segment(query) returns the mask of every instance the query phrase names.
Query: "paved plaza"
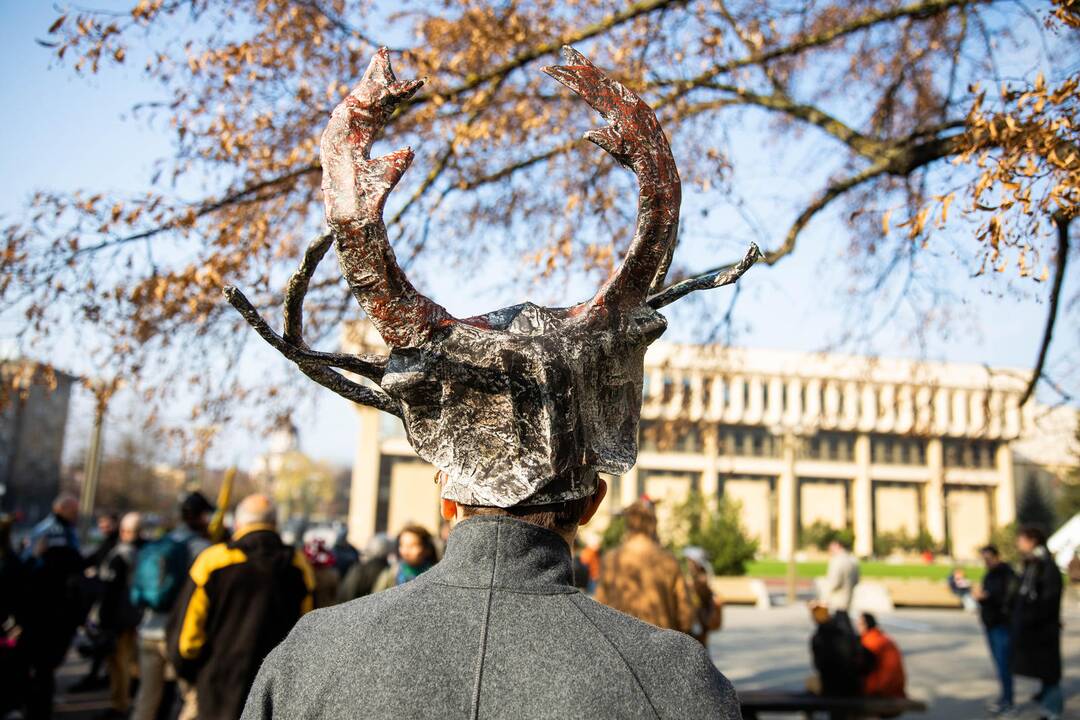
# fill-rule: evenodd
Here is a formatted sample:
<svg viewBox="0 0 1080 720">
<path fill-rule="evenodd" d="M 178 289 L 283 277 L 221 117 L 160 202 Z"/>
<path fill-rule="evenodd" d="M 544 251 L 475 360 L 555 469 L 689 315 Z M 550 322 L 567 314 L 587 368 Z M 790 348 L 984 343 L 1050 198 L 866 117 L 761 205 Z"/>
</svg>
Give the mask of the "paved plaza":
<svg viewBox="0 0 1080 720">
<path fill-rule="evenodd" d="M 989 717 L 984 707 L 987 700 L 996 697 L 997 687 L 982 631 L 976 615 L 958 611 L 902 610 L 877 618 L 884 629 L 895 638 L 904 654 L 909 695 L 928 702 L 929 713 L 909 716 L 926 720 L 972 720 Z M 805 606 L 760 610 L 744 607 L 725 607 L 724 630 L 713 635 L 710 650 L 713 660 L 739 690 L 782 689 L 801 690 L 811 668 L 808 642 L 813 629 Z M 1063 648 L 1065 672 L 1066 718 L 1080 718 L 1080 607 L 1073 605 L 1064 614 Z M 1030 698 L 1039 683 L 1019 678 L 1016 687 L 1018 700 Z M 1036 707 L 1029 703 L 1019 716 L 1025 720 L 1040 717 Z M 763 713 L 762 718 L 785 717 Z"/>
<path fill-rule="evenodd" d="M 896 639 L 904 653 L 910 695 L 928 702 L 930 711 L 924 715 L 909 715 L 914 720 L 975 720 L 988 717 L 984 709 L 985 701 L 997 693 L 993 672 L 976 616 L 958 611 L 903 610 L 878 618 L 885 629 Z M 738 689 L 785 688 L 795 690 L 801 689 L 810 671 L 809 639 L 812 628 L 804 606 L 766 610 L 732 606 L 725 608 L 725 630 L 714 634 L 710 649 L 713 659 Z M 63 691 L 86 671 L 87 663 L 73 657 L 58 676 L 59 698 L 57 717 L 66 720 L 88 720 L 108 707 L 106 691 L 74 696 Z M 1080 718 L 1080 607 L 1073 605 L 1064 615 L 1065 688 L 1068 718 Z M 1017 698 L 1028 698 L 1038 683 L 1021 679 L 1017 685 Z M 1020 716 L 1025 720 L 1039 717 L 1036 708 L 1030 704 Z M 787 717 L 765 714 L 762 718 Z"/>
</svg>

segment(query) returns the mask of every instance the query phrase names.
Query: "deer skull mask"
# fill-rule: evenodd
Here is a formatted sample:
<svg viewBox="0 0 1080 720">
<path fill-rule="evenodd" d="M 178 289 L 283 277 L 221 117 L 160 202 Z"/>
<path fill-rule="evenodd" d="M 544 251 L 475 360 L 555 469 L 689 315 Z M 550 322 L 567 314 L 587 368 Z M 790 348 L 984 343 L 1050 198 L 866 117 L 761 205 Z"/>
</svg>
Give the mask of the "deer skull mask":
<svg viewBox="0 0 1080 720">
<path fill-rule="evenodd" d="M 584 497 L 595 491 L 598 471 L 620 474 L 629 470 L 636 460 L 645 350 L 667 327 L 658 309 L 690 291 L 732 283 L 759 257 L 754 245 L 738 265 L 688 280 L 651 295 L 649 289 L 661 287 L 676 241 L 681 193 L 678 173 L 666 139 L 652 111 L 639 97 L 601 72 L 585 57 L 569 47 L 563 49 L 564 65 L 543 70 L 582 97 L 610 123 L 584 135 L 636 174 L 639 182 L 638 227 L 623 263 L 590 300 L 568 308 L 545 308 L 526 303 L 472 318 L 458 319 L 416 290 L 395 261 L 382 216 L 385 200 L 413 160 L 408 148 L 371 160 L 371 144 L 396 107 L 417 92 L 420 81 L 396 81 L 385 48 L 378 51 L 359 85 L 334 111 L 322 139 L 323 192 L 330 234 L 314 242 L 286 292 L 284 336 L 274 334 L 238 290 L 226 288 L 226 295 L 260 334 L 314 379 L 350 399 L 399 415 L 417 454 L 447 474 L 442 496 L 464 504 L 501 507 L 544 504 Z M 387 359 L 312 352 L 302 341 L 301 305 L 311 273 L 332 242 L 336 244 L 341 269 L 354 295 L 391 350 Z M 330 367 L 350 370 L 376 381 L 379 391 L 353 383 Z"/>
</svg>

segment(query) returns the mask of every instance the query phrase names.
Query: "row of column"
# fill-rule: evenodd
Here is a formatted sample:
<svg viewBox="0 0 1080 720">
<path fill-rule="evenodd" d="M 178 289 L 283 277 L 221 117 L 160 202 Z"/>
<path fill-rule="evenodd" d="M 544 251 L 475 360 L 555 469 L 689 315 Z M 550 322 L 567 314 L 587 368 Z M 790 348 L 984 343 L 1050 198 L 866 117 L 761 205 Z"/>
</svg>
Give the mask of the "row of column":
<svg viewBox="0 0 1080 720">
<path fill-rule="evenodd" d="M 790 434 L 783 439 L 782 461 L 776 489 L 777 548 L 780 558 L 787 559 L 798 549 L 798 470 L 796 462 L 799 438 Z M 863 557 L 873 554 L 874 530 L 874 499 L 869 435 L 858 435 L 855 442 L 854 457 L 855 470 L 852 485 L 854 552 Z M 946 534 L 945 479 L 942 440 L 935 438 L 928 441 L 927 454 L 928 478 L 924 491 L 926 529 L 936 542 L 944 542 Z M 991 520 L 999 526 L 1013 522 L 1015 515 L 1015 492 L 1012 453 L 1007 443 L 1000 443 L 997 449 L 996 466 L 997 482 L 994 487 L 996 516 Z M 718 493 L 717 442 L 714 432 L 704 434 L 704 465 L 701 477 L 700 490 L 705 497 L 713 497 Z M 637 499 L 637 466 L 621 481 L 620 504 L 624 507 Z"/>
<path fill-rule="evenodd" d="M 747 376 L 739 375 L 706 377 L 703 371 L 683 371 L 654 368 L 649 371 L 643 413 L 664 419 L 678 418 L 738 424 L 788 425 L 793 426 L 815 424 L 821 427 L 888 433 L 928 432 L 943 435 L 963 436 L 979 433 L 991 438 L 1019 436 L 1021 417 L 1018 393 L 995 390 L 939 387 L 835 380 Z M 665 399 L 665 388 L 670 388 L 670 396 Z"/>
</svg>

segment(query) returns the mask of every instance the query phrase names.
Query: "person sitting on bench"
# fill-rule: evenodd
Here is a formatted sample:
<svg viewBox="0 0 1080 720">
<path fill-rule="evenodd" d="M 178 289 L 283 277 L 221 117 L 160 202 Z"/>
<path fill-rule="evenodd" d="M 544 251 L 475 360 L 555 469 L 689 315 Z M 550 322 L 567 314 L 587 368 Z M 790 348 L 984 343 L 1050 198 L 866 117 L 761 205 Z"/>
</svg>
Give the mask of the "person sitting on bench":
<svg viewBox="0 0 1080 720">
<path fill-rule="evenodd" d="M 872 667 L 863 682 L 863 694 L 867 696 L 902 698 L 906 697 L 905 688 L 906 680 L 901 651 L 891 637 L 880 628 L 874 616 L 869 613 L 862 613 L 858 619 L 858 628 L 860 632 L 862 645 L 870 654 L 873 660 Z"/>
<path fill-rule="evenodd" d="M 817 675 L 808 682 L 808 688 L 812 693 L 828 697 L 856 697 L 862 694 L 863 678 L 870 665 L 869 654 L 862 645 L 846 612 L 840 609 L 831 616 L 826 606 L 815 603 L 811 605 L 811 613 L 817 628 L 811 640 L 811 652 Z"/>
</svg>

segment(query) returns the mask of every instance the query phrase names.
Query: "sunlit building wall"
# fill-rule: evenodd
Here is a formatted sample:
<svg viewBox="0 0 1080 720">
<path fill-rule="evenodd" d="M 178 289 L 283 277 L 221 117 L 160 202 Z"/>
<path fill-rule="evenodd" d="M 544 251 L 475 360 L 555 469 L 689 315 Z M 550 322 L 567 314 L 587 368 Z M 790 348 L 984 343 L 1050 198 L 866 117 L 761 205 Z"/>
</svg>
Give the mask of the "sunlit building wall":
<svg viewBox="0 0 1080 720">
<path fill-rule="evenodd" d="M 870 556 L 877 534 L 903 532 L 911 537 L 923 530 L 958 557 L 971 558 L 997 527 L 1015 520 L 1018 477 L 1024 473 L 1061 471 L 1037 456 L 1060 446 L 1060 433 L 1075 425 L 1075 410 L 1057 408 L 1055 428 L 1047 430 L 1039 423 L 1046 410 L 1031 402 L 1022 409 L 1019 402 L 1029 376 L 1028 371 L 820 353 L 804 353 L 657 343 L 647 353 L 638 463 L 626 476 L 612 478 L 606 517 L 645 494 L 670 508 L 692 492 L 739 501 L 744 527 L 758 539 L 762 554 L 785 557 L 796 551 L 801 530 L 817 521 L 853 531 L 856 553 Z M 367 408 L 358 408 L 360 423 L 350 508 L 350 536 L 359 542 L 375 531 L 395 532 L 410 521 L 436 528 L 439 521 L 434 469 L 415 456 L 397 419 Z M 347 338 L 347 350 L 378 350 L 378 337 L 368 330 L 360 343 L 354 331 Z M 1017 456 L 1014 445 L 1028 454 Z"/>
</svg>

